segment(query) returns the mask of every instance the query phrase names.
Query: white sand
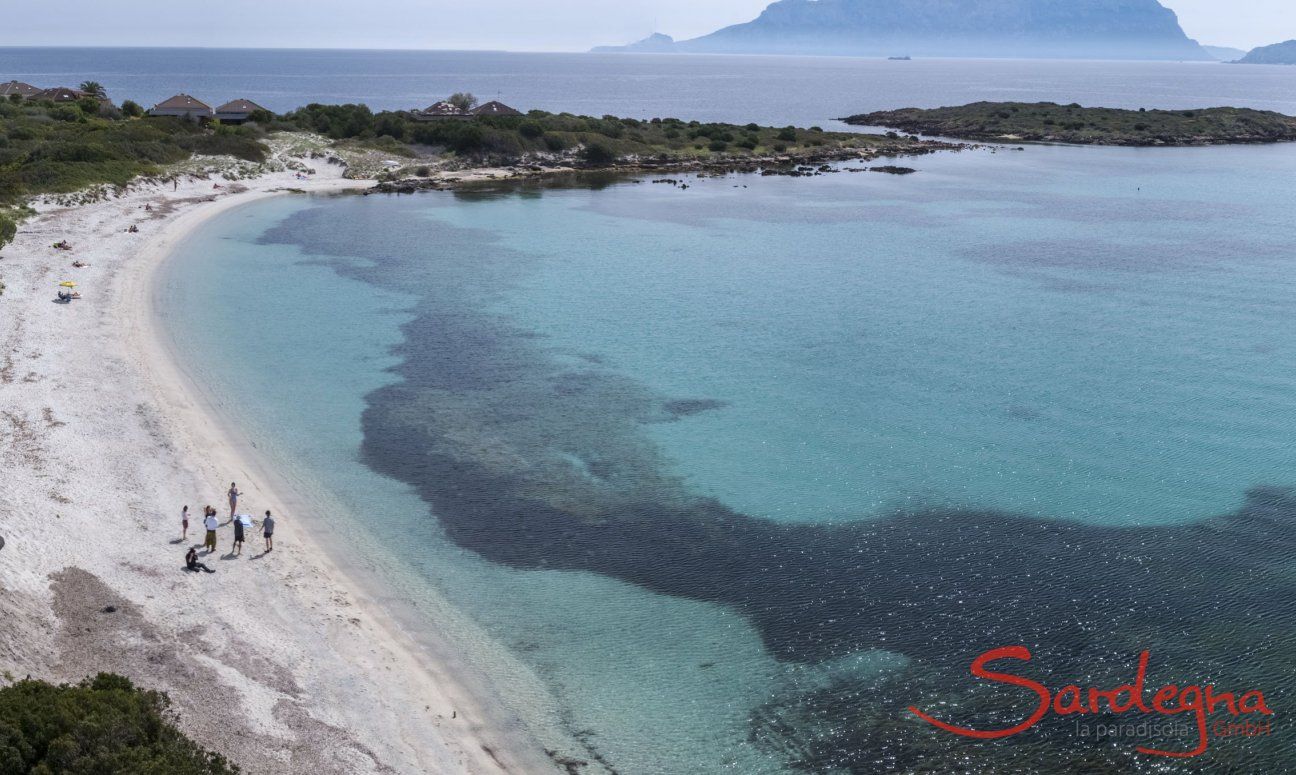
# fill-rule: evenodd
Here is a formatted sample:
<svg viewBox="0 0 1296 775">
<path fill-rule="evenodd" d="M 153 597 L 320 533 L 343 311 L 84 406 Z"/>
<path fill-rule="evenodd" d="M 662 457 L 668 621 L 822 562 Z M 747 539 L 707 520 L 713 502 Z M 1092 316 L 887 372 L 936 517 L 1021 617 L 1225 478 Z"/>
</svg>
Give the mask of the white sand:
<svg viewBox="0 0 1296 775">
<path fill-rule="evenodd" d="M 283 172 L 213 190 L 211 180 L 139 185 L 118 199 L 70 208 L 46 207 L 22 226 L 17 241 L 0 252 L 0 279 L 8 286 L 0 302 L 0 561 L 0 672 L 69 681 L 107 669 L 171 694 L 182 727 L 202 744 L 231 758 L 249 772 L 329 773 L 536 772 L 555 768 L 539 746 L 515 731 L 504 713 L 452 664 L 422 648 L 332 562 L 310 532 L 310 515 L 293 513 L 298 499 L 241 447 L 236 433 L 210 412 L 168 356 L 153 325 L 149 297 L 153 272 L 176 241 L 216 213 L 286 188 L 326 191 L 366 185 L 340 178 L 340 168 L 320 163 L 308 182 Z M 241 558 L 225 559 L 232 542 L 225 491 L 233 479 L 243 492 L 239 510 L 259 515 L 270 507 L 278 519 L 275 551 L 265 556 L 259 528 L 250 528 Z M 217 552 L 201 557 L 217 574 L 183 572 L 185 548 L 202 542 L 202 506 L 216 506 L 222 521 Z M 53 303 L 58 280 L 75 279 L 85 297 L 68 304 Z M 191 510 L 189 541 L 179 544 L 180 506 Z M 53 250 L 51 244 L 66 237 L 74 251 Z"/>
</svg>

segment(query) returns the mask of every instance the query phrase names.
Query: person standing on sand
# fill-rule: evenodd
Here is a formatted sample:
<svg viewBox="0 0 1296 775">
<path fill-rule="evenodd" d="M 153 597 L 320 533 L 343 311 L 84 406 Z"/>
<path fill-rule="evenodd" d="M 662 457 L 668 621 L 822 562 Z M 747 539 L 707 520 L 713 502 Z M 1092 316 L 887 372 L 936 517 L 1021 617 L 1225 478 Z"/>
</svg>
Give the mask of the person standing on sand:
<svg viewBox="0 0 1296 775">
<path fill-rule="evenodd" d="M 266 510 L 263 522 L 263 534 L 265 542 L 265 552 L 268 553 L 273 550 L 273 534 L 275 525 L 275 521 L 271 514 L 271 510 Z"/>
<path fill-rule="evenodd" d="M 218 522 L 213 509 L 210 509 L 205 521 L 206 536 L 205 537 L 204 546 L 210 553 L 215 551 L 217 542 L 216 533 L 218 526 Z"/>
<path fill-rule="evenodd" d="M 240 492 L 237 488 L 236 483 L 232 482 L 228 494 L 228 498 L 231 518 L 233 517 L 237 506 L 237 502 Z"/>
<path fill-rule="evenodd" d="M 237 517 L 233 518 L 234 534 L 234 540 L 230 554 L 241 555 L 241 551 L 244 541 L 245 536 L 244 529 L 244 524 L 241 518 Z"/>
<path fill-rule="evenodd" d="M 182 543 L 187 537 L 187 532 L 189 524 L 189 515 L 188 513 L 189 509 L 187 505 L 184 505 L 182 509 Z"/>
</svg>

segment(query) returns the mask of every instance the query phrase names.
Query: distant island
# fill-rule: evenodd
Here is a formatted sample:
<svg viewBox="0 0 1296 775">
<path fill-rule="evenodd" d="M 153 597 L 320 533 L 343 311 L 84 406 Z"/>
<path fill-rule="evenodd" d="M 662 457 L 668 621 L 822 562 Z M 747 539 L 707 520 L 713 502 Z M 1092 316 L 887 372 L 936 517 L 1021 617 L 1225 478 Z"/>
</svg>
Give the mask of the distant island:
<svg viewBox="0 0 1296 775">
<path fill-rule="evenodd" d="M 841 120 L 853 125 L 889 127 L 907 132 L 986 141 L 1019 141 L 1134 146 L 1178 146 L 1283 142 L 1296 141 L 1296 118 L 1271 111 L 1224 107 L 1188 110 L 1136 110 L 1086 107 L 1049 103 L 980 102 L 962 106 L 927 109 L 912 108 L 855 115 Z"/>
<path fill-rule="evenodd" d="M 1284 42 L 1253 49 L 1237 62 L 1244 64 L 1276 64 L 1291 65 L 1296 64 L 1296 40 L 1289 40 Z"/>
<path fill-rule="evenodd" d="M 1184 33 L 1174 12 L 1154 0 L 978 0 L 974 3 L 943 0 L 780 0 L 768 6 L 754 21 L 733 25 L 696 39 L 676 41 L 661 32 L 627 46 L 600 46 L 598 52 L 776 54 L 868 56 L 1006 57 L 1015 58 L 1089 58 L 1210 61 L 1216 58 Z"/>
<path fill-rule="evenodd" d="M 1247 51 L 1233 47 L 1206 45 L 1202 43 L 1202 48 L 1215 59 L 1225 62 L 1233 62 L 1246 56 Z"/>
</svg>

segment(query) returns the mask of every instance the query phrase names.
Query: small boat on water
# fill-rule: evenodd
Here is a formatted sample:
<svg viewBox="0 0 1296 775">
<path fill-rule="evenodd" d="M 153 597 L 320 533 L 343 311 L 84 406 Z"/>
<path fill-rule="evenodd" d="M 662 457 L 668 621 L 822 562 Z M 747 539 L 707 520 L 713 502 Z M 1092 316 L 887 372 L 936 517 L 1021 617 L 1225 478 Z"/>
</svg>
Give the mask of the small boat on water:
<svg viewBox="0 0 1296 775">
<path fill-rule="evenodd" d="M 893 61 L 911 61 L 911 57 L 906 55 L 907 56 L 894 56 L 888 57 L 888 60 Z"/>
</svg>

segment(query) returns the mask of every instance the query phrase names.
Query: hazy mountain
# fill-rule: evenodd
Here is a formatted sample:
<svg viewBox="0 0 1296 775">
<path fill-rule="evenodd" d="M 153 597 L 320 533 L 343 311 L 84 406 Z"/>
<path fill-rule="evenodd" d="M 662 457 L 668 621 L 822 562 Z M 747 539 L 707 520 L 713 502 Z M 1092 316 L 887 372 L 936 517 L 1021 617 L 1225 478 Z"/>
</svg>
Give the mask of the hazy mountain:
<svg viewBox="0 0 1296 775">
<path fill-rule="evenodd" d="M 659 33 L 655 33 L 634 43 L 623 46 L 598 46 L 591 50 L 595 52 L 607 52 L 611 51 L 622 52 L 639 52 L 660 53 L 671 52 L 675 50 L 676 42 L 671 36 Z M 1238 52 L 1240 56 L 1245 52 Z"/>
<path fill-rule="evenodd" d="M 1246 55 L 1246 51 L 1232 47 L 1214 46 L 1202 44 L 1203 49 L 1214 58 L 1220 61 L 1232 62 L 1240 59 Z"/>
<path fill-rule="evenodd" d="M 1296 64 L 1296 40 L 1289 40 L 1281 43 L 1255 48 L 1248 53 L 1238 61 L 1247 64 L 1285 64 L 1289 65 Z"/>
<path fill-rule="evenodd" d="M 1163 59 L 1209 60 L 1213 57 L 1182 32 L 1174 13 L 1155 0 L 780 0 L 767 7 L 756 20 L 727 27 L 703 37 L 667 44 L 668 36 L 656 36 L 627 47 L 604 47 L 600 50 L 645 50 L 711 53 L 761 53 L 878 56 L 906 55 L 931 56 Z"/>
</svg>

